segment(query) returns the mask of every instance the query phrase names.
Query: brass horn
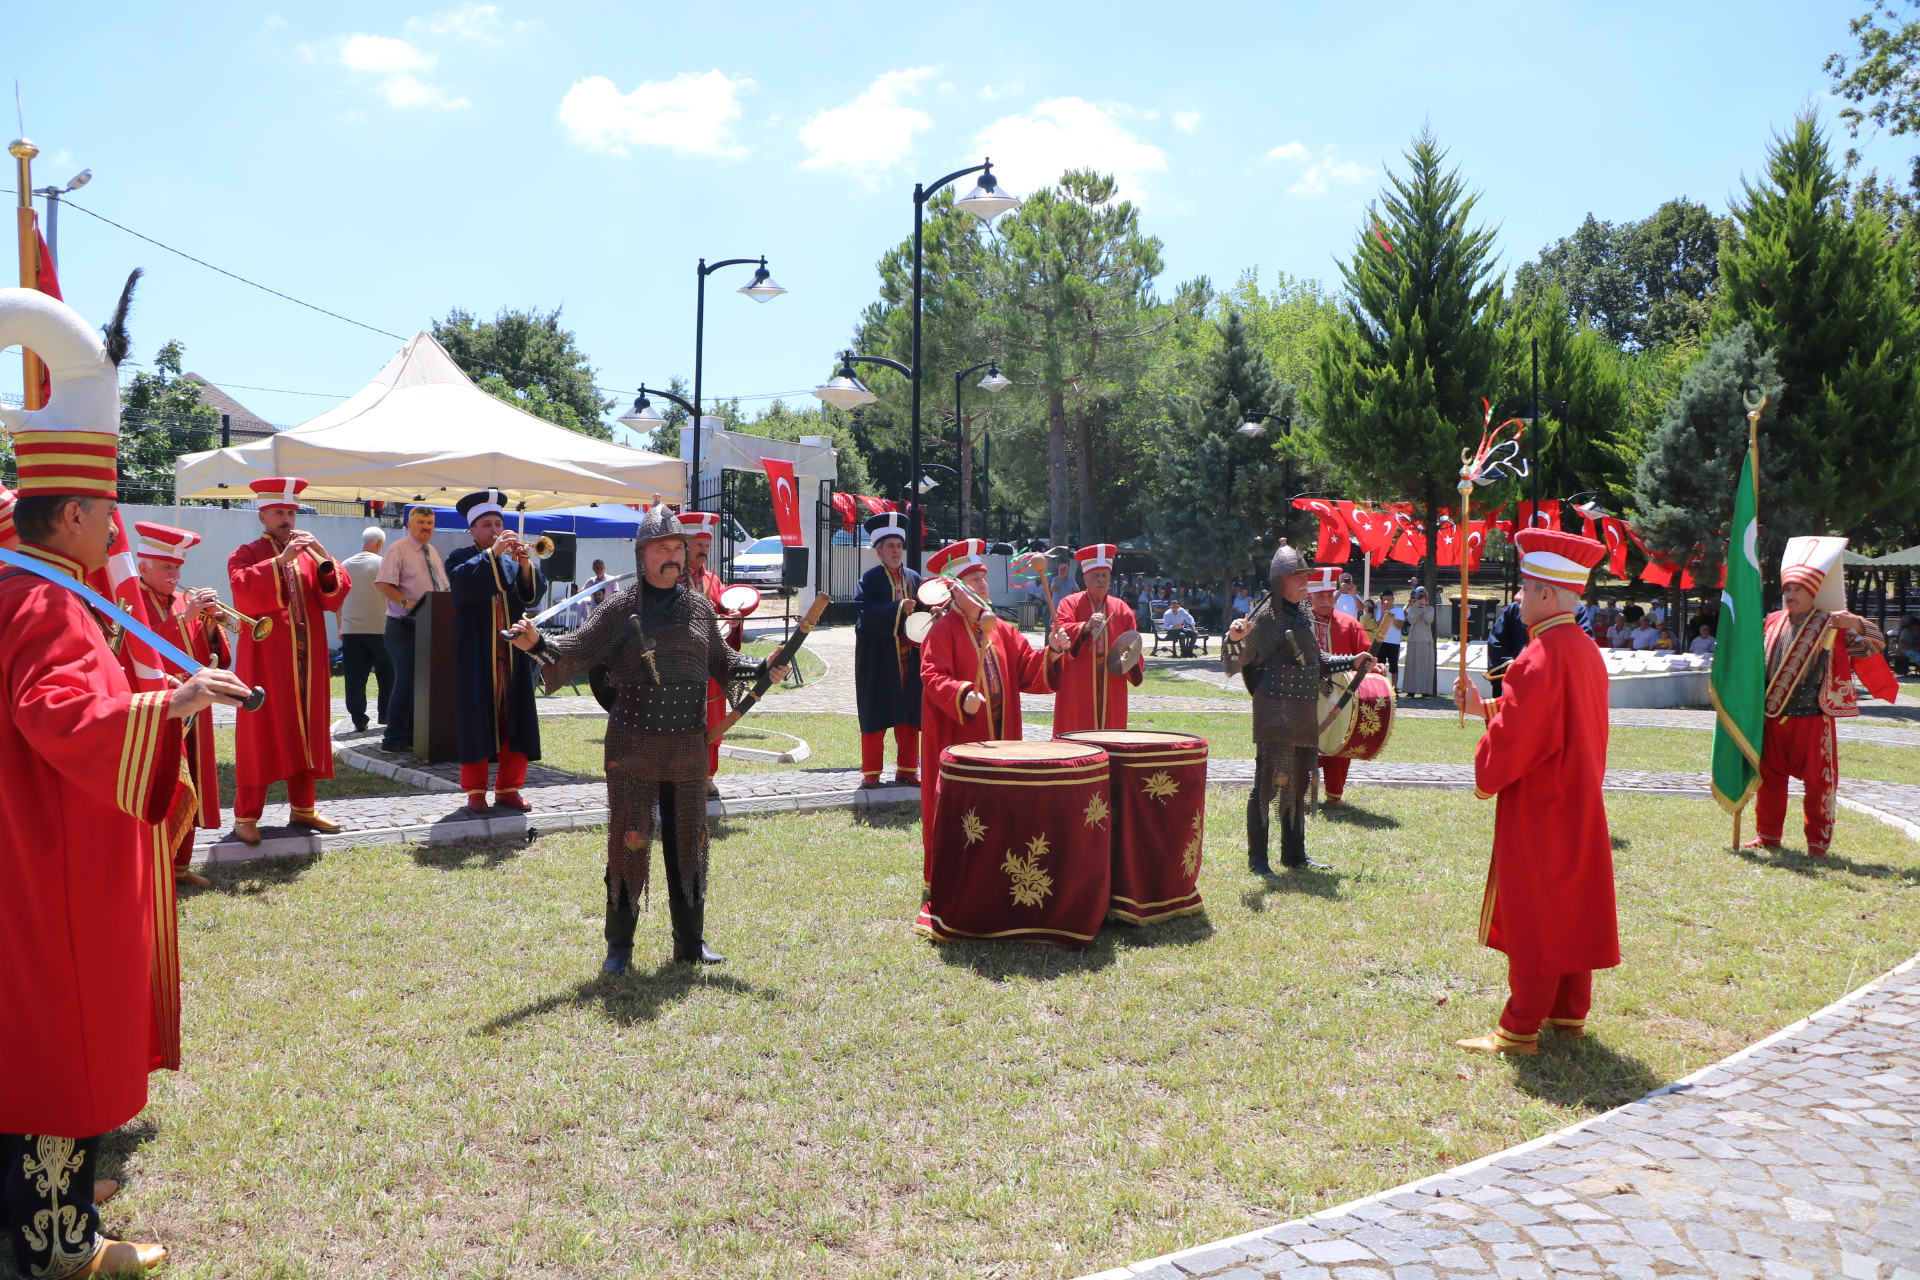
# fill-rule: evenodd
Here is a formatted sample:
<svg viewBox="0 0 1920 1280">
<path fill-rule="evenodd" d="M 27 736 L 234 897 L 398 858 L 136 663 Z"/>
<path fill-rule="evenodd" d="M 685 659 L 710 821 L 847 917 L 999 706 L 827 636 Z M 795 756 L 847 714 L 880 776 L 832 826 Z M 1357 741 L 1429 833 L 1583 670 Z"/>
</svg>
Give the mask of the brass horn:
<svg viewBox="0 0 1920 1280">
<path fill-rule="evenodd" d="M 554 541 L 550 536 L 543 534 L 536 538 L 532 545 L 532 553 L 535 558 L 543 560 L 551 557 L 554 553 L 556 545 Z"/>
<path fill-rule="evenodd" d="M 230 605 L 217 599 L 213 601 L 218 625 L 237 634 L 240 627 L 245 626 L 250 630 L 251 638 L 256 642 L 264 641 L 272 632 L 274 622 L 269 616 L 257 619 L 248 617 Z"/>
</svg>

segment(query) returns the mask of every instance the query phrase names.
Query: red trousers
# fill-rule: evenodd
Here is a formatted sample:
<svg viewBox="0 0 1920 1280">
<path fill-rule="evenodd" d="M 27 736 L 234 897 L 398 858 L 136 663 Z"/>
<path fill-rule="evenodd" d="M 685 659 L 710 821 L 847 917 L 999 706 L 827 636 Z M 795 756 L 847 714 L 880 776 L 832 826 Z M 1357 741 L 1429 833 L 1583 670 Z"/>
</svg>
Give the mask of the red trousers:
<svg viewBox="0 0 1920 1280">
<path fill-rule="evenodd" d="M 1777 845 L 1782 840 L 1788 803 L 1788 777 L 1801 779 L 1804 785 L 1803 814 L 1807 854 L 1816 857 L 1827 857 L 1835 824 L 1838 763 L 1833 717 L 1822 715 L 1767 719 L 1763 739 L 1760 782 L 1756 804 L 1756 833 L 1766 844 Z"/>
<path fill-rule="evenodd" d="M 311 771 L 302 771 L 286 779 L 290 807 L 297 812 L 312 812 L 315 806 L 316 781 Z M 235 820 L 258 821 L 264 810 L 267 786 L 239 785 L 236 789 L 234 812 Z"/>
<path fill-rule="evenodd" d="M 1592 970 L 1584 970 L 1560 975 L 1526 976 L 1513 973 L 1510 966 L 1509 980 L 1510 996 L 1499 1022 L 1500 1029 L 1509 1040 L 1520 1042 L 1535 1041 L 1543 1023 L 1565 1029 L 1583 1029 L 1591 1005 Z"/>
<path fill-rule="evenodd" d="M 916 725 L 900 724 L 893 728 L 896 745 L 896 776 L 916 776 L 919 768 L 919 748 L 920 730 Z M 867 781 L 878 781 L 884 763 L 886 730 L 861 734 L 862 767 L 863 779 Z"/>
<path fill-rule="evenodd" d="M 497 754 L 498 767 L 494 782 L 495 794 L 517 794 L 525 782 L 530 760 L 525 754 L 503 749 Z M 488 788 L 489 761 L 461 765 L 460 782 L 470 801 L 475 797 L 484 798 Z"/>
<path fill-rule="evenodd" d="M 720 683 L 710 678 L 708 682 L 708 694 L 706 706 L 706 728 L 710 733 L 725 717 L 730 710 Z M 720 743 L 716 740 L 708 745 L 708 774 L 710 779 L 717 776 Z"/>
<path fill-rule="evenodd" d="M 1338 798 L 1343 795 L 1351 763 L 1351 759 L 1324 755 L 1319 757 L 1319 764 L 1322 771 L 1324 794 L 1330 798 Z"/>
</svg>

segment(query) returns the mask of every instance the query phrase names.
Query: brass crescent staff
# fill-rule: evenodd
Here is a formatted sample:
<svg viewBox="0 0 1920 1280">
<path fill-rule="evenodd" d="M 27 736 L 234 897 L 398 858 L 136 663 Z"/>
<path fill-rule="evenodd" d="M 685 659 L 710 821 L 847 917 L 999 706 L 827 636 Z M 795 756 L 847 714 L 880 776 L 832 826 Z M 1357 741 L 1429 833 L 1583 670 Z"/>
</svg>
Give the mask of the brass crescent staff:
<svg viewBox="0 0 1920 1280">
<path fill-rule="evenodd" d="M 1470 496 L 1474 486 L 1493 483 L 1503 470 L 1520 479 L 1528 474 L 1528 463 L 1518 460 L 1520 440 L 1526 426 L 1520 419 L 1510 419 L 1497 429 L 1491 428 L 1492 404 L 1484 399 L 1485 415 L 1482 436 L 1476 449 L 1463 449 L 1458 489 L 1461 498 L 1460 521 L 1456 534 L 1460 574 L 1458 631 L 1459 657 L 1459 682 L 1466 682 L 1469 623 L 1467 594 L 1469 580 Z M 1458 697 L 1459 727 L 1465 727 L 1465 702 Z M 1509 426 L 1513 428 L 1513 435 L 1503 438 Z"/>
<path fill-rule="evenodd" d="M 1456 533 L 1460 574 L 1460 584 L 1458 614 L 1458 656 L 1459 678 L 1464 682 L 1467 678 L 1469 623 L 1468 589 L 1469 573 L 1467 550 L 1467 538 L 1470 527 L 1470 500 L 1474 482 L 1475 468 L 1468 452 L 1463 450 L 1463 461 L 1458 488 L 1460 496 L 1460 524 Z M 1458 727 L 1465 728 L 1465 698 L 1457 699 Z"/>
</svg>

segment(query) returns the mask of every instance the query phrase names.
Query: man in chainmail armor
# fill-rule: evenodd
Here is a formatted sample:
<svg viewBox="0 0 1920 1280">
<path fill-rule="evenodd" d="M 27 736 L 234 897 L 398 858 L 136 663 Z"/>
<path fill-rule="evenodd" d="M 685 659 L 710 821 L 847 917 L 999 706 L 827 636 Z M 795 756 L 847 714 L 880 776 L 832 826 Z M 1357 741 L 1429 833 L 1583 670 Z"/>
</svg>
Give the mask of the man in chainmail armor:
<svg viewBox="0 0 1920 1280">
<path fill-rule="evenodd" d="M 705 944 L 703 925 L 708 875 L 706 702 L 708 677 L 727 685 L 786 674 L 727 646 L 710 601 L 686 588 L 687 545 L 682 525 L 663 503 L 647 512 L 635 537 L 639 580 L 596 609 L 582 629 L 562 637 L 543 636 L 526 619 L 515 625 L 513 643 L 540 661 L 548 693 L 600 666 L 618 695 L 610 711 L 604 755 L 609 804 L 605 974 L 624 973 L 630 965 L 639 905 L 647 892 L 655 805 L 662 816 L 662 843 L 675 961 L 714 964 L 725 959 Z"/>
<path fill-rule="evenodd" d="M 1282 830 L 1281 862 L 1288 868 L 1324 866 L 1308 858 L 1304 844 L 1307 794 L 1315 779 L 1318 757 L 1320 701 L 1326 677 L 1349 670 L 1364 676 L 1376 663 L 1370 654 L 1333 655 L 1320 649 L 1307 597 L 1311 572 L 1297 550 L 1284 544 L 1275 551 L 1269 570 L 1271 592 L 1247 617 L 1236 620 L 1228 630 L 1223 651 L 1226 674 L 1240 674 L 1253 695 L 1252 721 L 1256 755 L 1256 780 L 1247 807 L 1249 869 L 1255 874 L 1272 875 L 1268 857 L 1270 815 L 1277 802 Z"/>
</svg>

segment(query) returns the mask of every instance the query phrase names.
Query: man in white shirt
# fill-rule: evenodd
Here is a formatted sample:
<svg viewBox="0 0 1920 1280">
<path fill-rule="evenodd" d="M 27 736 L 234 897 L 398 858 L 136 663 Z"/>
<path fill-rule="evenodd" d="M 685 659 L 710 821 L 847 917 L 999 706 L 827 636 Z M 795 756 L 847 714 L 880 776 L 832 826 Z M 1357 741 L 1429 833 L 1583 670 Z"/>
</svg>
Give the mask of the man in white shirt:
<svg viewBox="0 0 1920 1280">
<path fill-rule="evenodd" d="M 1176 643 L 1176 656 L 1189 658 L 1194 656 L 1196 626 L 1193 615 L 1176 599 L 1168 607 L 1160 620 L 1166 634 L 1174 638 Z"/>
<path fill-rule="evenodd" d="M 1376 627 L 1380 627 L 1374 653 L 1388 666 L 1389 678 L 1398 686 L 1398 660 L 1400 653 L 1405 610 L 1396 606 L 1393 593 L 1385 589 L 1381 594 L 1379 604 L 1370 611 Z"/>
<path fill-rule="evenodd" d="M 583 602 L 585 607 L 581 612 L 582 620 L 601 604 L 612 597 L 618 589 L 610 586 L 596 591 Z M 612 575 L 607 573 L 604 561 L 595 559 L 592 563 L 593 575 L 587 581 L 586 586 L 590 588 L 599 583 L 612 582 Z"/>
<path fill-rule="evenodd" d="M 376 711 L 379 724 L 387 724 L 394 670 L 385 644 L 385 600 L 374 582 L 381 565 L 386 533 L 376 525 L 363 529 L 361 552 L 342 561 L 351 576 L 352 585 L 338 617 L 344 669 L 344 698 L 355 729 L 362 732 L 368 728 L 366 684 L 369 671 L 374 675 L 377 690 Z"/>
<path fill-rule="evenodd" d="M 1650 614 L 1643 616 L 1638 626 L 1633 633 L 1632 647 L 1637 651 L 1651 651 L 1655 646 L 1660 636 Z"/>
<path fill-rule="evenodd" d="M 1714 651 L 1716 642 L 1710 628 L 1707 624 L 1701 623 L 1698 629 L 1698 633 L 1690 646 L 1690 652 L 1695 655 L 1704 656 L 1711 655 Z"/>
<path fill-rule="evenodd" d="M 1358 619 L 1360 615 L 1362 602 L 1354 591 L 1355 585 L 1351 574 L 1342 573 L 1340 580 L 1339 593 L 1336 597 L 1334 607 L 1336 611 Z"/>
<path fill-rule="evenodd" d="M 426 593 L 449 590 L 444 562 L 431 542 L 435 527 L 433 508 L 418 504 L 409 511 L 406 538 L 397 539 L 385 549 L 375 583 L 386 602 L 385 639 L 394 675 L 388 706 L 387 727 L 381 745 L 382 750 L 411 753 L 413 746 L 413 689 L 415 669 L 415 610 Z"/>
</svg>

